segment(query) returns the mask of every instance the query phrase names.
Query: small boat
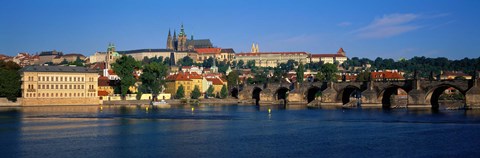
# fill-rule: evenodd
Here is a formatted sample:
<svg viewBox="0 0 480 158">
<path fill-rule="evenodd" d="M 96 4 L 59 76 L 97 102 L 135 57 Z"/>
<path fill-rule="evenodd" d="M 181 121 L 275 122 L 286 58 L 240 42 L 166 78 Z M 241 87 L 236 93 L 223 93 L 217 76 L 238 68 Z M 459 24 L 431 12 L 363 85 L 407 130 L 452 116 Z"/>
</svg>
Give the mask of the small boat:
<svg viewBox="0 0 480 158">
<path fill-rule="evenodd" d="M 165 101 L 166 100 L 162 100 L 160 101 L 155 101 L 157 102 L 153 101 L 152 102 L 151 104 L 153 104 L 151 105 L 159 108 L 169 108 L 172 106 Z"/>
</svg>

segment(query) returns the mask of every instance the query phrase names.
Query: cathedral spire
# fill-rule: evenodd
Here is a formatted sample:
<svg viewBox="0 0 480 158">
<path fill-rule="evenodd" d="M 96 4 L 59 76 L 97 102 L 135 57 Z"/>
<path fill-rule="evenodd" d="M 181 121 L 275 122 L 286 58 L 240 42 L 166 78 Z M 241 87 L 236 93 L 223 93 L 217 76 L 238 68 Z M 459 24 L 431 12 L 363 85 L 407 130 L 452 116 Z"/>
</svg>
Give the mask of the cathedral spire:
<svg viewBox="0 0 480 158">
<path fill-rule="evenodd" d="M 181 31 L 179 35 L 181 36 L 186 35 L 184 31 L 184 27 L 182 22 L 181 27 Z"/>
</svg>

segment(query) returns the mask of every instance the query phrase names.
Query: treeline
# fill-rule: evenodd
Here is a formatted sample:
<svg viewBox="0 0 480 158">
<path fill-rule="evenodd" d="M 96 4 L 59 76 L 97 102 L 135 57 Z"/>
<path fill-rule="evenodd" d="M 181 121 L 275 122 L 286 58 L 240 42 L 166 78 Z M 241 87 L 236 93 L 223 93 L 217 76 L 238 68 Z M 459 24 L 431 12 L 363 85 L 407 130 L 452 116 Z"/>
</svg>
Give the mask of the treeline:
<svg viewBox="0 0 480 158">
<path fill-rule="evenodd" d="M 0 97 L 5 97 L 9 100 L 12 101 L 16 101 L 17 97 L 21 96 L 20 86 L 21 86 L 19 70 L 22 68 L 19 65 L 12 61 L 5 62 L 2 60 L 0 60 Z"/>
<path fill-rule="evenodd" d="M 466 58 L 458 60 L 451 60 L 447 58 L 443 57 L 433 58 L 428 58 L 423 56 L 421 57 L 414 57 L 410 59 L 403 59 L 396 61 L 390 58 L 388 59 L 384 59 L 379 57 L 374 60 L 363 58 L 354 57 L 348 60 L 341 65 L 343 67 L 347 70 L 351 70 L 352 67 L 360 67 L 366 64 L 371 64 L 371 70 L 375 70 L 396 69 L 408 73 L 412 73 L 416 71 L 419 73 L 420 77 L 428 77 L 431 73 L 438 74 L 442 71 L 461 71 L 467 74 L 473 75 L 475 71 L 480 70 L 480 58 Z"/>
</svg>

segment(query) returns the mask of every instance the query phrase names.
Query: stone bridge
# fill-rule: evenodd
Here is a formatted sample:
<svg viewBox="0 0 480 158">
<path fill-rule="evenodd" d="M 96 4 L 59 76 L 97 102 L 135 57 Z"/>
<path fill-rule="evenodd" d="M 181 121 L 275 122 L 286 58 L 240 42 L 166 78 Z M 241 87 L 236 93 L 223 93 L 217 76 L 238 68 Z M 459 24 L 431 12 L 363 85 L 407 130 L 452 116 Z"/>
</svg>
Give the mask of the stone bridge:
<svg viewBox="0 0 480 158">
<path fill-rule="evenodd" d="M 377 106 L 387 108 L 391 108 L 392 103 L 390 98 L 394 95 L 402 96 L 405 99 L 407 107 L 427 107 L 438 108 L 439 104 L 438 101 L 441 94 L 448 88 L 453 88 L 457 90 L 465 96 L 465 103 L 468 108 L 480 108 L 480 90 L 477 80 L 444 80 L 440 81 L 420 80 L 406 80 L 404 81 L 382 81 L 360 82 L 318 82 L 298 84 L 282 83 L 273 83 L 258 85 L 244 85 L 238 88 L 234 88 L 231 94 L 243 101 L 257 102 L 257 104 L 275 103 L 301 103 L 305 104 L 315 102 L 321 105 L 330 105 L 341 106 L 350 102 L 351 98 L 357 98 L 361 100 L 362 106 Z"/>
</svg>

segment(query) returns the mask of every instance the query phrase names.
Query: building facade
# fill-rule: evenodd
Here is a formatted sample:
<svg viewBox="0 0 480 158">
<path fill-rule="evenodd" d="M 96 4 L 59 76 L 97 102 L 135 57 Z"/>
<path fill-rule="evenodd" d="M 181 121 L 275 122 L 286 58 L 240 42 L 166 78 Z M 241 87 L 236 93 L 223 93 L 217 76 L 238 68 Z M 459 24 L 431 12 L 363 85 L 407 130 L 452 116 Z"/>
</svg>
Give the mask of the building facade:
<svg viewBox="0 0 480 158">
<path fill-rule="evenodd" d="M 314 62 L 314 63 L 318 62 L 329 63 L 337 63 L 340 65 L 348 59 L 345 52 L 341 47 L 336 54 L 313 54 L 305 52 L 258 52 L 258 45 L 252 44 L 252 52 L 246 53 L 240 53 L 234 54 L 234 60 L 238 62 L 238 61 L 243 60 L 245 64 L 249 61 L 255 61 L 255 66 L 262 67 L 276 67 L 282 63 L 287 63 L 288 60 L 293 60 L 299 63 L 305 64 Z"/>
<path fill-rule="evenodd" d="M 307 52 L 260 52 L 256 53 L 237 53 L 235 56 L 235 62 L 236 60 L 238 64 L 238 61 L 243 60 L 245 64 L 249 61 L 255 61 L 255 66 L 262 67 L 276 67 L 280 64 L 283 63 L 287 63 L 288 60 L 293 60 L 299 63 L 301 63 L 306 64 L 310 62 L 309 55 Z"/>
<path fill-rule="evenodd" d="M 328 63 L 335 64 L 333 63 L 338 63 L 339 65 L 346 61 L 348 59 L 344 50 L 342 49 L 344 48 L 340 48 L 337 52 L 336 54 L 311 54 L 310 57 L 311 61 L 310 62 L 314 63 L 319 62 Z"/>
<path fill-rule="evenodd" d="M 97 95 L 98 87 L 98 74 L 96 71 L 90 70 L 84 67 L 53 66 L 52 66 L 28 66 L 21 69 L 22 82 L 22 105 L 96 105 L 100 103 Z"/>
</svg>

